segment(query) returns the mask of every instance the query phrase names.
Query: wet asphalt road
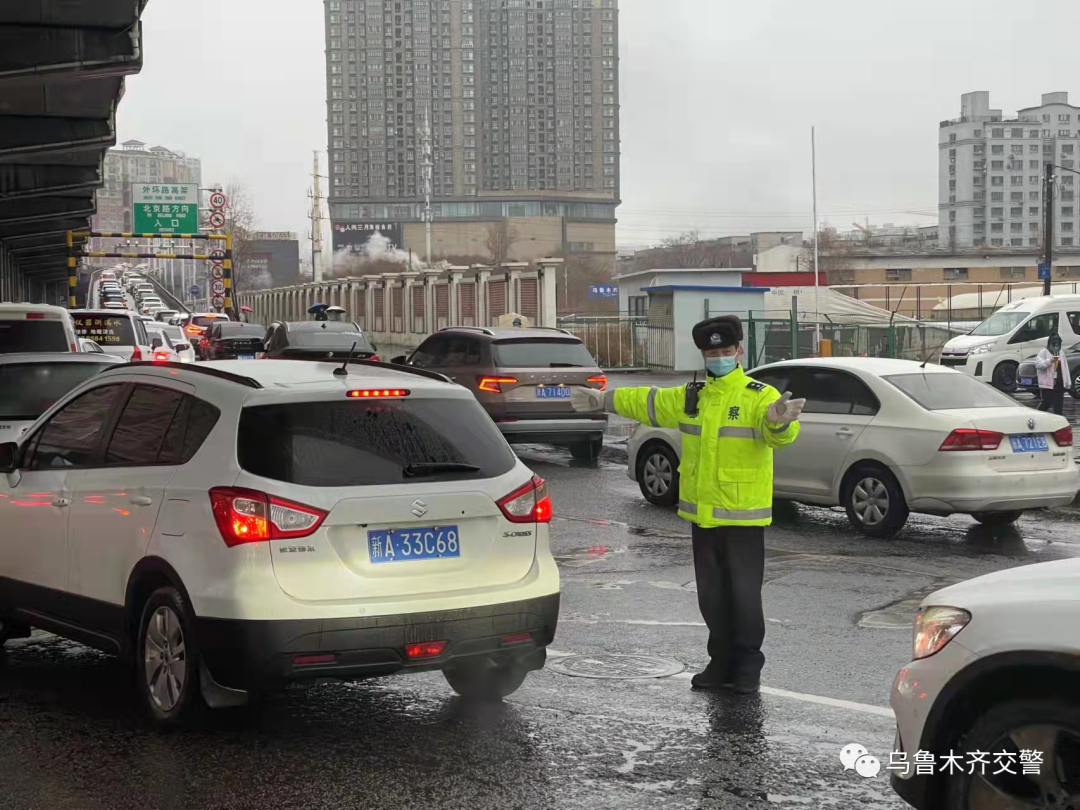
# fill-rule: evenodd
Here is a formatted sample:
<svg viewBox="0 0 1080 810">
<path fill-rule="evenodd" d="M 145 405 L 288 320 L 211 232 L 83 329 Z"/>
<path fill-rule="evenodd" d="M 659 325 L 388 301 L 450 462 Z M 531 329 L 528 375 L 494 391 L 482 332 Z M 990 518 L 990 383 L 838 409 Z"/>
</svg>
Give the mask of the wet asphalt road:
<svg viewBox="0 0 1080 810">
<path fill-rule="evenodd" d="M 687 677 L 705 662 L 705 631 L 697 611 L 688 528 L 675 515 L 648 505 L 625 474 L 624 431 L 616 424 L 598 469 L 579 466 L 560 450 L 521 448 L 524 460 L 549 481 L 554 502 L 553 545 L 563 573 L 563 614 L 550 663 L 502 706 L 475 707 L 457 700 L 439 675 L 298 687 L 242 711 L 209 713 L 193 729 L 167 734 L 150 729 L 134 705 L 129 675 L 111 658 L 47 635 L 13 643 L 0 660 L 0 808 L 20 808 L 539 808 L 900 807 L 883 772 L 871 780 L 844 772 L 836 754 L 854 741 L 886 761 L 894 730 L 887 703 L 892 676 L 909 659 L 911 610 L 923 594 L 946 583 L 1013 566 L 1080 554 L 1076 507 L 1023 517 L 1015 529 L 989 531 L 966 518 L 913 517 L 903 534 L 890 541 L 870 541 L 851 531 L 842 512 L 800 506 L 781 516 L 767 534 L 765 691 L 758 699 L 691 693 Z M 658 655 L 688 667 L 672 677 L 627 681 L 569 677 L 555 670 L 564 654 Z"/>
</svg>

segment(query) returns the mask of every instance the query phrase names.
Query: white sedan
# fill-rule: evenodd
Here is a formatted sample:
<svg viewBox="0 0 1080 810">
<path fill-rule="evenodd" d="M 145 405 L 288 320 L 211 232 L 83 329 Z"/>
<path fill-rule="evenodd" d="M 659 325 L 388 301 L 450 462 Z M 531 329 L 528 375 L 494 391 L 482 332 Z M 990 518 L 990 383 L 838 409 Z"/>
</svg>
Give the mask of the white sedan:
<svg viewBox="0 0 1080 810">
<path fill-rule="evenodd" d="M 773 454 L 775 498 L 825 506 L 844 505 L 852 525 L 869 536 L 890 537 L 903 527 L 910 512 L 944 515 L 966 512 L 984 524 L 1003 525 L 1015 522 L 1025 510 L 1070 504 L 1080 488 L 1080 477 L 1074 464 L 1072 428 L 1063 417 L 1031 409 L 956 370 L 912 361 L 868 358 L 825 358 L 777 363 L 754 370 L 751 377 L 807 400 L 797 441 Z M 628 473 L 651 503 L 668 506 L 677 500 L 680 439 L 679 431 L 639 424 L 628 445 Z"/>
<path fill-rule="evenodd" d="M 890 698 L 898 726 L 889 773 L 894 789 L 915 808 L 1080 808 L 1080 710 L 1075 693 L 1080 657 L 1080 603 L 1077 599 L 1080 560 L 1073 559 L 1019 567 L 987 575 L 939 590 L 924 599 L 914 621 L 913 661 L 897 672 Z M 928 770 L 915 764 L 918 752 L 936 764 Z"/>
</svg>

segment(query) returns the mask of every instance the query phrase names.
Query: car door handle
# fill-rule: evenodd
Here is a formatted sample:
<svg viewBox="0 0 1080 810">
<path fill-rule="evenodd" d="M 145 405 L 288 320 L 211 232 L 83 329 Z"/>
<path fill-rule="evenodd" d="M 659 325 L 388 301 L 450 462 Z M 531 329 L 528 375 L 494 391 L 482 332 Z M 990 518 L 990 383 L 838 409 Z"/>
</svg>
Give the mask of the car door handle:
<svg viewBox="0 0 1080 810">
<path fill-rule="evenodd" d="M 70 498 L 63 497 L 59 497 L 53 501 L 52 505 L 56 507 L 67 507 L 71 505 L 72 501 Z"/>
<path fill-rule="evenodd" d="M 152 498 L 145 496 L 133 496 L 128 500 L 132 505 L 145 506 L 150 506 L 153 502 Z"/>
<path fill-rule="evenodd" d="M 853 431 L 846 427 L 842 427 L 836 431 L 836 435 L 843 438 L 848 438 L 853 435 Z"/>
</svg>

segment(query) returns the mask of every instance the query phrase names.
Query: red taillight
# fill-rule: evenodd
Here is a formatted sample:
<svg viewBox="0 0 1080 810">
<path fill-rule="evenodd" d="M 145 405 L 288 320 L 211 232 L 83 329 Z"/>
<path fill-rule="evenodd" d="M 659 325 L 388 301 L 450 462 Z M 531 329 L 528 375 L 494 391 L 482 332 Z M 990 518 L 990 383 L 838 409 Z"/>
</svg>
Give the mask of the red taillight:
<svg viewBox="0 0 1080 810">
<path fill-rule="evenodd" d="M 226 545 L 230 547 L 246 543 L 304 537 L 314 533 L 322 523 L 328 513 L 319 509 L 278 498 L 259 491 L 228 487 L 216 487 L 209 491 L 215 520 Z"/>
<path fill-rule="evenodd" d="M 195 325 L 189 325 L 185 327 L 185 331 L 189 334 L 194 335 L 199 335 L 203 333 L 203 329 Z"/>
<path fill-rule="evenodd" d="M 939 451 L 970 451 L 993 450 L 997 449 L 1005 434 L 993 431 L 963 428 L 952 431 L 940 447 Z"/>
<path fill-rule="evenodd" d="M 552 516 L 552 506 L 544 479 L 534 476 L 529 482 L 498 501 L 498 505 L 508 521 L 516 523 L 546 523 L 550 521 Z"/>
<path fill-rule="evenodd" d="M 141 350 L 138 346 L 134 346 L 131 358 L 131 362 L 138 362 L 142 361 L 142 354 Z"/>
<path fill-rule="evenodd" d="M 532 641 L 532 634 L 528 632 L 506 636 L 501 639 L 501 645 L 511 645 L 529 642 Z"/>
<path fill-rule="evenodd" d="M 157 362 L 169 361 L 169 356 L 168 352 L 159 350 L 154 352 L 153 357 L 153 361 Z"/>
<path fill-rule="evenodd" d="M 379 355 L 375 354 L 368 358 L 369 361 L 374 362 L 381 362 Z"/>
<path fill-rule="evenodd" d="M 514 377 L 506 376 L 491 377 L 491 376 L 478 377 L 478 384 L 479 390 L 494 393 L 502 393 L 502 384 L 515 384 L 519 381 Z"/>
<path fill-rule="evenodd" d="M 446 647 L 446 641 L 430 641 L 432 642 L 409 643 L 405 645 L 406 656 L 410 659 L 432 658 L 441 655 Z"/>
<path fill-rule="evenodd" d="M 350 398 L 399 398 L 409 396 L 410 391 L 403 389 L 362 389 L 347 391 L 346 396 Z"/>
<path fill-rule="evenodd" d="M 598 385 L 600 391 L 604 391 L 607 387 L 607 377 L 604 375 L 599 375 L 588 378 L 588 382 L 594 384 Z"/>
<path fill-rule="evenodd" d="M 1073 430 L 1071 425 L 1068 425 L 1053 433 L 1053 437 L 1058 446 L 1065 447 L 1071 447 L 1073 444 Z"/>
<path fill-rule="evenodd" d="M 46 319 L 46 315 L 44 313 L 36 312 L 30 312 L 25 315 L 27 320 L 33 320 Z"/>
</svg>

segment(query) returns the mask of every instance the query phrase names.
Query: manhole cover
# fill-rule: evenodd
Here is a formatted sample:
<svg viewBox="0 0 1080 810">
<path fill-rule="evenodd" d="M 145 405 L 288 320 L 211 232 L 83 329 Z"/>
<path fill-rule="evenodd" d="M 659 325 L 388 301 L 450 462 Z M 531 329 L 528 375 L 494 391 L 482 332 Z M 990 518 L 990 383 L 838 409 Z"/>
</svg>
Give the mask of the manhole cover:
<svg viewBox="0 0 1080 810">
<path fill-rule="evenodd" d="M 603 654 L 591 656 L 581 655 L 570 656 L 551 661 L 547 665 L 548 669 L 568 676 L 599 679 L 642 679 L 667 677 L 680 673 L 685 669 L 685 665 L 677 661 L 656 657 L 632 655 Z"/>
</svg>

